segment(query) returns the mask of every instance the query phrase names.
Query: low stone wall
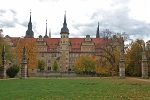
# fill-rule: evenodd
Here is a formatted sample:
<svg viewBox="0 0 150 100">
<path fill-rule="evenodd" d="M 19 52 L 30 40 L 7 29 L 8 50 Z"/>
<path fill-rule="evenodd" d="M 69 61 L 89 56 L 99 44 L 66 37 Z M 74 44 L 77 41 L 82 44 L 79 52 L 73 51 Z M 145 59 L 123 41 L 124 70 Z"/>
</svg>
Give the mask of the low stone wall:
<svg viewBox="0 0 150 100">
<path fill-rule="evenodd" d="M 74 72 L 44 72 L 43 70 L 43 72 L 29 73 L 29 76 L 32 77 L 47 77 L 57 75 L 61 75 L 63 77 L 92 77 L 92 75 L 83 75 L 77 74 Z"/>
</svg>

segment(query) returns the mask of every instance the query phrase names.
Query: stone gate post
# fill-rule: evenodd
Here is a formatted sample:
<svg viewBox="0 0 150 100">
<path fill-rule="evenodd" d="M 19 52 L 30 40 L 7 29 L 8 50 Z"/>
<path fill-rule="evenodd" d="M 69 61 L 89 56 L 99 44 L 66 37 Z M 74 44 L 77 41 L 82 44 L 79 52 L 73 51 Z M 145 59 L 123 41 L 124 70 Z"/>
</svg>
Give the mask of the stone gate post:
<svg viewBox="0 0 150 100">
<path fill-rule="evenodd" d="M 143 43 L 143 47 L 142 58 L 142 78 L 145 78 L 143 79 L 148 78 L 149 78 L 148 75 L 148 67 L 146 54 L 145 47 L 145 43 Z"/>
<path fill-rule="evenodd" d="M 21 66 L 21 79 L 26 79 L 27 77 L 27 67 L 26 54 L 25 45 L 23 51 L 23 56 Z"/>
<path fill-rule="evenodd" d="M 6 78 L 6 66 L 5 62 L 6 64 L 5 51 L 5 46 L 3 44 L 2 57 L 2 67 L 0 69 L 0 78 Z"/>
<path fill-rule="evenodd" d="M 119 70 L 120 74 L 119 72 L 119 78 L 125 78 L 125 68 L 124 55 L 124 48 L 122 43 L 121 45 L 120 58 L 119 66 Z"/>
</svg>

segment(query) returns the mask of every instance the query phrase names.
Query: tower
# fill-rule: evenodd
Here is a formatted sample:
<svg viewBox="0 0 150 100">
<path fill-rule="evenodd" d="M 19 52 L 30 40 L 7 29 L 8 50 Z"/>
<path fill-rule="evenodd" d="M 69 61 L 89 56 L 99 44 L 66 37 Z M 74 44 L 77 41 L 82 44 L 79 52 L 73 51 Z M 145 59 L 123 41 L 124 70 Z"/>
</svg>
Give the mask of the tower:
<svg viewBox="0 0 150 100">
<path fill-rule="evenodd" d="M 46 30 L 44 38 L 48 38 L 47 33 L 47 19 L 46 21 Z"/>
<path fill-rule="evenodd" d="M 35 37 L 34 36 L 34 31 L 33 33 L 32 28 L 31 15 L 31 11 L 30 13 L 30 19 L 28 24 L 28 28 L 26 32 L 26 37 L 31 38 Z"/>
<path fill-rule="evenodd" d="M 98 24 L 96 35 L 96 38 L 100 38 L 99 33 L 99 21 Z"/>
<path fill-rule="evenodd" d="M 60 45 L 60 51 L 61 55 L 60 57 L 60 61 L 59 68 L 60 66 L 60 71 L 68 71 L 69 63 L 69 29 L 67 28 L 66 17 L 66 13 L 65 11 L 64 20 L 63 27 L 61 29 L 61 33 L 60 31 L 61 36 Z"/>
</svg>

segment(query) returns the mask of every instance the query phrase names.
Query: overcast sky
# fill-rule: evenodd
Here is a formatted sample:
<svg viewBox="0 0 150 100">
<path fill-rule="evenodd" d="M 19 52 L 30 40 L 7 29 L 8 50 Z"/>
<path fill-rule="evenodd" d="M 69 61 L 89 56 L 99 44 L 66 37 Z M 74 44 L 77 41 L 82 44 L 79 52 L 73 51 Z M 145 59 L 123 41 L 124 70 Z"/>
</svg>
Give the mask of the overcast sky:
<svg viewBox="0 0 150 100">
<path fill-rule="evenodd" d="M 64 12 L 66 11 L 67 19 L 67 25 L 69 29 L 70 36 L 71 38 L 80 37 L 84 37 L 87 35 L 89 35 L 94 38 L 96 36 L 96 32 L 98 21 L 100 25 L 100 31 L 103 31 L 104 29 L 108 29 L 113 32 L 125 32 L 130 35 L 130 37 L 134 39 L 138 38 L 140 39 L 144 39 L 145 41 L 150 40 L 150 0 L 0 0 L 0 29 L 3 29 L 4 33 L 3 31 L 4 36 L 8 35 L 12 37 L 18 37 L 25 36 L 25 32 L 26 32 L 29 20 L 30 14 L 30 10 L 31 10 L 33 30 L 34 32 L 34 37 L 36 38 L 40 35 L 45 36 L 46 22 L 47 19 L 48 31 L 48 33 L 51 28 L 52 38 L 59 38 L 60 36 L 60 31 L 63 25 L 64 16 Z"/>
</svg>

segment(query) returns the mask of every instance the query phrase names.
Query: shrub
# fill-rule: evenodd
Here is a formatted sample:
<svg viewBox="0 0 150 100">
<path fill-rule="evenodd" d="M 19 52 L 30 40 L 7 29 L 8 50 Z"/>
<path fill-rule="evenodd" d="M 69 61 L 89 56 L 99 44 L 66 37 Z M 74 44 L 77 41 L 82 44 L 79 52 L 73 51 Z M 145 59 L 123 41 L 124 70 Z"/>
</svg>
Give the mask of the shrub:
<svg viewBox="0 0 150 100">
<path fill-rule="evenodd" d="M 11 78 L 14 78 L 16 76 L 20 69 L 19 68 L 17 65 L 14 65 L 12 66 L 6 70 L 7 75 Z"/>
</svg>

